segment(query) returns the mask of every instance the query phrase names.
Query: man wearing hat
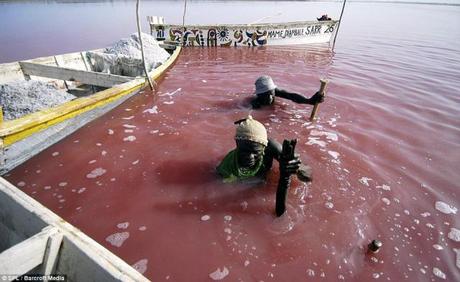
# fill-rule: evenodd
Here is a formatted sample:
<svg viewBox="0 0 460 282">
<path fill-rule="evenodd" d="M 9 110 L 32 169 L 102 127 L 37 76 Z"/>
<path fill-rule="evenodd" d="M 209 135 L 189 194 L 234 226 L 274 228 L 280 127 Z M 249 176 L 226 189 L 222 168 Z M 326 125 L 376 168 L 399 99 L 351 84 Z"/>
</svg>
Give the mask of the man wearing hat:
<svg viewBox="0 0 460 282">
<path fill-rule="evenodd" d="M 309 167 L 302 165 L 299 156 L 295 155 L 292 159 L 287 159 L 282 156 L 282 146 L 274 140 L 267 138 L 267 132 L 264 126 L 249 115 L 248 118 L 235 122 L 237 125 L 235 137 L 236 144 L 236 148 L 228 153 L 217 168 L 217 172 L 224 178 L 224 182 L 232 182 L 247 179 L 253 177 L 265 177 L 266 173 L 270 170 L 274 159 L 278 160 L 280 164 L 280 176 L 279 185 L 289 187 L 290 181 L 290 175 L 297 174 L 299 180 L 306 182 L 311 181 L 311 170 Z"/>
<path fill-rule="evenodd" d="M 265 75 L 258 78 L 255 82 L 255 86 L 256 88 L 255 93 L 257 97 L 251 102 L 253 108 L 259 108 L 265 105 L 271 105 L 275 102 L 275 97 L 285 98 L 300 104 L 306 104 L 315 105 L 316 103 L 320 103 L 324 101 L 324 96 L 318 92 L 314 94 L 311 98 L 307 98 L 301 95 L 296 93 L 292 93 L 278 88 L 274 83 L 271 77 Z"/>
</svg>

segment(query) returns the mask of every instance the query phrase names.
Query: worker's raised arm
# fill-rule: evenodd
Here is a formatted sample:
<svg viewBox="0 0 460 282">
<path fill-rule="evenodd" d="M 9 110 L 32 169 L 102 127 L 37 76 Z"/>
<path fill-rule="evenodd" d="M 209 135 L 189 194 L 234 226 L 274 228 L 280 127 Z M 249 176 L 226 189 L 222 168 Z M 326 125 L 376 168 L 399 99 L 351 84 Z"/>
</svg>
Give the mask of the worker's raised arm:
<svg viewBox="0 0 460 282">
<path fill-rule="evenodd" d="M 300 94 L 292 92 L 287 91 L 282 89 L 276 88 L 275 92 L 275 96 L 283 98 L 288 99 L 297 103 L 302 104 L 308 104 L 313 105 L 317 103 L 320 103 L 324 101 L 324 97 L 317 92 L 312 97 L 308 98 Z"/>
</svg>

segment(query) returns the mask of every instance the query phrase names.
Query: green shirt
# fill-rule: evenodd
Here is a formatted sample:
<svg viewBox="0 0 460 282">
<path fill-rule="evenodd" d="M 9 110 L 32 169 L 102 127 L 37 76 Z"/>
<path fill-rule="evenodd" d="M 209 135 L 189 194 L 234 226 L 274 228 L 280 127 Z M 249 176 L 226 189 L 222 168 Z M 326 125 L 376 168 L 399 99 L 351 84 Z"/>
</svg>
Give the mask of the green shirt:
<svg viewBox="0 0 460 282">
<path fill-rule="evenodd" d="M 262 158 L 253 168 L 242 168 L 238 166 L 237 155 L 237 148 L 228 153 L 222 161 L 217 168 L 217 172 L 224 178 L 223 182 L 228 183 L 245 179 L 256 176 L 258 172 L 262 170 L 264 166 Z"/>
</svg>

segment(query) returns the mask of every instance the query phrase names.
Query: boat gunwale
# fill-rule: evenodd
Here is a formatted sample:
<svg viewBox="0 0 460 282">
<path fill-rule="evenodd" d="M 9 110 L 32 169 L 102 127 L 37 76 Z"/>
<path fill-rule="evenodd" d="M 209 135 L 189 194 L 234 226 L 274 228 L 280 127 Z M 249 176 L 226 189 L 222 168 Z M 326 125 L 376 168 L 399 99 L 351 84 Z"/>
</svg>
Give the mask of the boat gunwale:
<svg viewBox="0 0 460 282">
<path fill-rule="evenodd" d="M 257 28 L 278 27 L 293 26 L 291 27 L 303 26 L 307 26 L 320 24 L 331 23 L 335 24 L 339 22 L 339 20 L 330 20 L 328 21 L 299 21 L 291 22 L 269 23 L 245 24 L 188 24 L 183 27 L 188 28 L 193 28 L 206 29 L 218 27 L 237 28 Z M 151 26 L 162 26 L 166 28 L 170 28 L 175 27 L 181 28 L 184 26 L 181 24 L 158 24 L 150 23 Z"/>
</svg>

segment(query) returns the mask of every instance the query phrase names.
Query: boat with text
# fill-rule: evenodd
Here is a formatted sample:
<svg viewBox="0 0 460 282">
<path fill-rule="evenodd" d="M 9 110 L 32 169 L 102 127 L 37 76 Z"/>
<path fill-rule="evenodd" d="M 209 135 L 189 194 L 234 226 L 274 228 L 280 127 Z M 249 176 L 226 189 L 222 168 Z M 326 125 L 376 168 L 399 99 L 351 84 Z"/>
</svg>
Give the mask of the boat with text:
<svg viewBox="0 0 460 282">
<path fill-rule="evenodd" d="M 150 25 L 151 34 L 159 41 L 172 42 L 186 46 L 218 47 L 245 46 L 281 45 L 302 44 L 325 43 L 330 42 L 339 22 L 340 21 L 334 20 L 300 21 L 280 23 L 235 24 L 195 25 L 166 24 L 163 17 L 149 16 L 147 18 Z"/>
</svg>

